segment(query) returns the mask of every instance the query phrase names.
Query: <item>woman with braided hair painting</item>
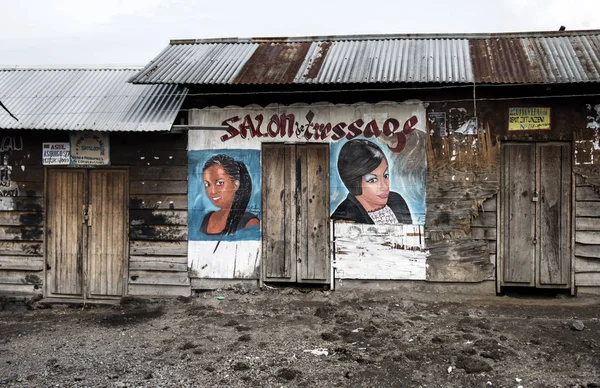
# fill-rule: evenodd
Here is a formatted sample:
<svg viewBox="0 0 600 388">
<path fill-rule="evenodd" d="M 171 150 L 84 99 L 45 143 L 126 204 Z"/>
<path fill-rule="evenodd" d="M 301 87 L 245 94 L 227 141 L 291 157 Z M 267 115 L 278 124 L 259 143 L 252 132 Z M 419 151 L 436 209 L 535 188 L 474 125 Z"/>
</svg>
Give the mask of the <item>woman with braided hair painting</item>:
<svg viewBox="0 0 600 388">
<path fill-rule="evenodd" d="M 246 211 L 252 193 L 252 184 L 249 173 L 244 163 L 237 161 L 225 154 L 217 154 L 210 158 L 204 165 L 202 175 L 206 194 L 213 204 L 220 209 L 206 214 L 200 227 L 200 232 L 209 235 L 229 235 L 247 227 L 260 225 L 260 221 L 256 215 Z"/>
<path fill-rule="evenodd" d="M 338 158 L 337 167 L 342 182 L 349 192 L 345 200 L 341 202 L 332 215 L 331 219 L 350 221 L 363 224 L 412 224 L 411 213 L 404 198 L 398 193 L 390 191 L 390 182 L 389 165 L 386 157 L 382 150 L 373 142 L 363 139 L 353 139 L 343 145 Z"/>
</svg>

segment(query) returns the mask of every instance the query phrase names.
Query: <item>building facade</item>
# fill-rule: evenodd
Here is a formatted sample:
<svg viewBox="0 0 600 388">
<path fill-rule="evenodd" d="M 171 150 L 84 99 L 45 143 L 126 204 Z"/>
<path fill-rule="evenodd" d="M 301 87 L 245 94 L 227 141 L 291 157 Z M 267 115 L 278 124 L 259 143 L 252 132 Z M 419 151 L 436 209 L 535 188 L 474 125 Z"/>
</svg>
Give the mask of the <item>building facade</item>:
<svg viewBox="0 0 600 388">
<path fill-rule="evenodd" d="M 14 197 L 4 199 L 0 284 L 4 291 L 43 292 L 45 297 L 120 297 L 124 295 L 189 295 L 191 291 L 241 283 L 311 284 L 339 289 L 351 282 L 410 282 L 475 285 L 480 292 L 500 292 L 511 287 L 546 288 L 595 293 L 600 289 L 600 92 L 600 31 L 569 32 L 471 35 L 431 35 L 174 41 L 148 65 L 127 75 L 129 88 L 171 88 L 163 91 L 146 91 L 154 100 L 138 97 L 137 112 L 111 131 L 95 125 L 54 128 L 9 126 L 2 115 L 4 167 Z M 73 155 L 80 129 L 110 133 L 110 165 L 54 166 L 40 161 L 45 144 L 69 143 Z M 154 120 L 164 124 L 152 134 L 135 130 Z M 169 111 L 169 116 L 145 121 L 144 114 Z M 9 95 L 3 94 L 0 99 L 11 110 Z M 11 109 L 17 118 L 25 112 Z"/>
</svg>

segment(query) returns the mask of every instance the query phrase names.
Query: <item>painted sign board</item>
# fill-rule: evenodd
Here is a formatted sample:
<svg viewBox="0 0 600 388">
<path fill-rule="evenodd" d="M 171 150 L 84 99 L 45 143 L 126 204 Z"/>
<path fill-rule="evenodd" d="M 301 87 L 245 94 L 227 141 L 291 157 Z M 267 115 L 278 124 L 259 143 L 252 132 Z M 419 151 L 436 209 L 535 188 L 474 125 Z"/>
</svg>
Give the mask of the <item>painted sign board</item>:
<svg viewBox="0 0 600 388">
<path fill-rule="evenodd" d="M 550 117 L 550 107 L 513 107 L 509 109 L 509 131 L 534 130 L 550 130 L 551 126 Z"/>
<path fill-rule="evenodd" d="M 345 104 L 318 103 L 285 105 L 209 107 L 190 111 L 190 125 L 207 129 L 188 133 L 188 265 L 193 277 L 220 279 L 238 278 L 257 279 L 262 258 L 263 231 L 275 222 L 282 222 L 281 217 L 264 218 L 263 211 L 282 208 L 287 194 L 283 192 L 274 203 L 265 202 L 266 185 L 281 178 L 279 171 L 270 164 L 262 164 L 265 143 L 280 143 L 302 147 L 309 143 L 324 143 L 329 145 L 329 163 L 325 163 L 328 179 L 314 185 L 316 194 L 324 185 L 329 197 L 329 214 L 336 240 L 346 244 L 343 249 L 337 249 L 330 259 L 335 261 L 336 276 L 343 279 L 426 279 L 426 251 L 424 246 L 426 155 L 426 111 L 422 101 L 412 100 L 401 103 L 392 102 Z M 445 115 L 432 117 L 441 127 L 446 128 Z M 295 190 L 293 184 L 283 190 Z"/>
<path fill-rule="evenodd" d="M 69 165 L 71 160 L 70 151 L 70 143 L 66 142 L 52 142 L 48 143 L 42 143 L 42 165 Z"/>
<path fill-rule="evenodd" d="M 109 148 L 110 145 L 108 133 L 92 131 L 85 131 L 83 132 L 71 132 L 70 140 L 71 152 L 71 165 L 83 166 L 100 165 L 110 165 Z"/>
</svg>

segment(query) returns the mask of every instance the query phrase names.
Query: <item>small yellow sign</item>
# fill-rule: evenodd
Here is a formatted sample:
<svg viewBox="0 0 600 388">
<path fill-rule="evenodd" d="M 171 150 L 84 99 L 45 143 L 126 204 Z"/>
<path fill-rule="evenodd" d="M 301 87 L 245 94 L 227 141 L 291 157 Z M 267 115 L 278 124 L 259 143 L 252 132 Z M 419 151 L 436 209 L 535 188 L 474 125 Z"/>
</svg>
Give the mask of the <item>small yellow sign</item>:
<svg viewBox="0 0 600 388">
<path fill-rule="evenodd" d="M 508 131 L 534 130 L 550 130 L 551 126 L 550 119 L 550 107 L 516 107 L 514 108 L 509 108 L 509 124 Z"/>
</svg>

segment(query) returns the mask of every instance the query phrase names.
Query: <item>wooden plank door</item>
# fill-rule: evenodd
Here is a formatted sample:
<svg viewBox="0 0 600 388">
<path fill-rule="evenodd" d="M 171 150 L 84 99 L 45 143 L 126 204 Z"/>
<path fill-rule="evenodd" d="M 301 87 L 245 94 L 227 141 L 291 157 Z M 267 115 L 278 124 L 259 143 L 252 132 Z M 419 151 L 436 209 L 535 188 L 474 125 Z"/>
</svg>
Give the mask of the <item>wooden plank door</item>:
<svg viewBox="0 0 600 388">
<path fill-rule="evenodd" d="M 295 224 L 288 221 L 295 219 L 296 206 L 295 193 L 295 147 L 286 146 L 282 144 L 271 144 L 263 146 L 262 157 L 262 174 L 263 190 L 262 205 L 263 213 L 262 232 L 263 266 L 263 279 L 271 281 L 296 281 L 296 252 L 295 245 L 290 244 L 295 240 Z"/>
<path fill-rule="evenodd" d="M 329 150 L 328 145 L 318 144 L 306 144 L 297 146 L 297 159 L 298 163 L 296 181 L 299 182 L 297 218 L 297 244 L 298 282 L 323 283 L 329 283 L 330 274 L 329 246 L 330 242 L 329 229 Z"/>
<path fill-rule="evenodd" d="M 262 229 L 263 251 L 263 281 L 286 282 L 329 283 L 330 263 L 329 248 L 329 147 L 325 144 L 286 145 L 281 144 L 264 144 L 262 154 L 263 198 L 263 220 Z"/>
<path fill-rule="evenodd" d="M 126 170 L 106 169 L 49 169 L 47 174 L 46 275 L 47 282 L 46 296 L 55 297 L 105 298 L 125 295 L 128 256 L 127 219 L 128 178 Z"/>
<path fill-rule="evenodd" d="M 503 145 L 503 158 L 501 204 L 501 250 L 499 268 L 500 286 L 526 286 L 544 288 L 571 288 L 571 196 L 572 186 L 570 145 L 563 143 L 514 143 Z"/>
<path fill-rule="evenodd" d="M 503 234 L 501 238 L 503 243 L 505 259 L 502 264 L 502 279 L 505 284 L 528 286 L 535 286 L 535 204 L 533 200 L 536 188 L 536 159 L 535 144 L 522 143 L 503 146 L 503 158 L 504 162 L 503 175 L 503 192 L 501 198 L 503 206 Z"/>
<path fill-rule="evenodd" d="M 47 176 L 46 237 L 46 292 L 48 296 L 83 296 L 83 287 L 84 245 L 85 231 L 83 213 L 85 201 L 85 171 L 80 169 L 63 169 L 59 170 L 49 170 Z"/>
<path fill-rule="evenodd" d="M 88 281 L 88 297 L 122 296 L 125 290 L 127 265 L 127 208 L 126 201 L 128 197 L 126 170 L 91 170 L 89 176 L 88 236 L 88 263 L 87 267 Z"/>
<path fill-rule="evenodd" d="M 538 203 L 539 211 L 539 230 L 537 287 L 570 288 L 571 266 L 571 202 L 572 182 L 570 145 L 563 143 L 545 143 L 537 145 L 537 165 L 539 188 L 539 199 Z"/>
</svg>

